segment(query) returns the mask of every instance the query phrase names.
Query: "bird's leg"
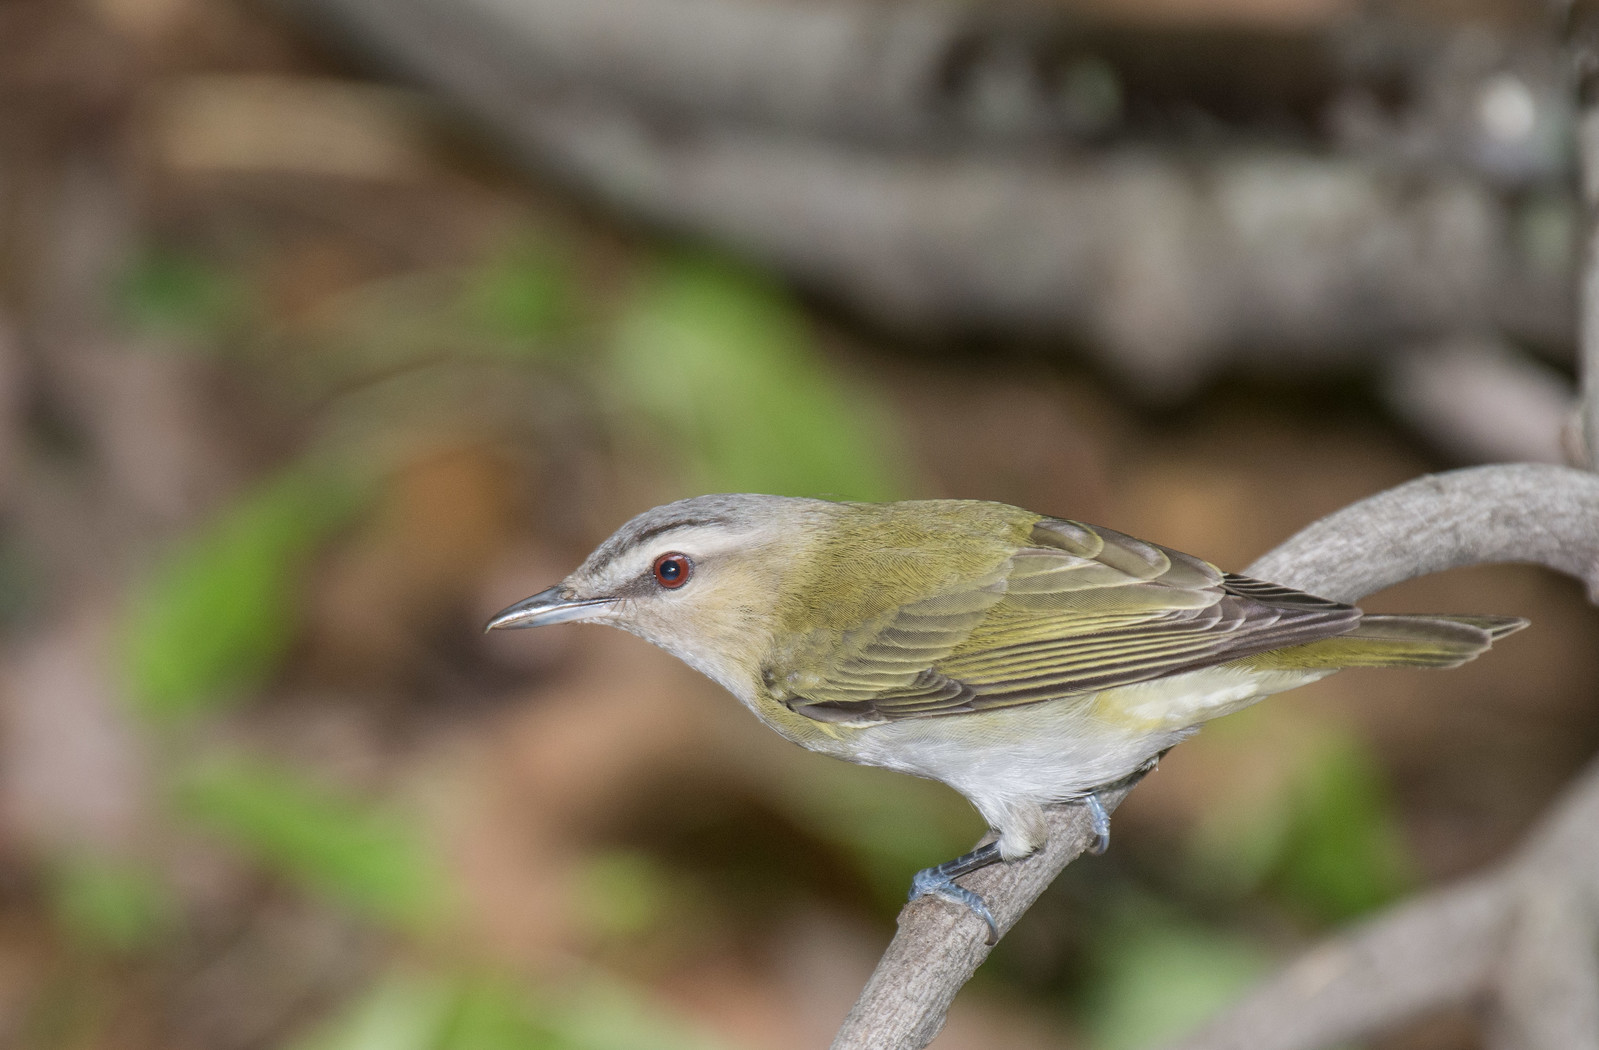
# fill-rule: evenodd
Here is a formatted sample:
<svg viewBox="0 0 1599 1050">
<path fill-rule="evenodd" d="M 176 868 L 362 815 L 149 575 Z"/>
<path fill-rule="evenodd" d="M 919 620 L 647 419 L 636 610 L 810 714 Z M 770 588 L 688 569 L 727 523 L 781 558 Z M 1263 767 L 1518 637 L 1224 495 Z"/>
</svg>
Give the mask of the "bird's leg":
<svg viewBox="0 0 1599 1050">
<path fill-rule="evenodd" d="M 987 942 L 991 945 L 998 942 L 997 924 L 989 908 L 979 895 L 955 883 L 955 879 L 979 869 L 1003 861 L 999 846 L 995 840 L 968 853 L 938 865 L 919 871 L 913 878 L 909 900 L 913 902 L 923 896 L 937 896 L 968 908 L 987 924 L 989 932 Z M 1081 800 L 1087 811 L 1096 839 L 1089 852 L 1096 855 L 1104 853 L 1109 845 L 1110 818 L 1096 790 L 1082 795 Z M 1155 768 L 1164 751 L 1121 780 L 1101 786 L 1107 789 L 1135 783 Z"/>
<path fill-rule="evenodd" d="M 1099 791 L 1135 784 L 1156 768 L 1160 759 L 1165 755 L 1168 748 L 1148 760 L 1132 773 L 1118 781 L 1104 785 L 1083 795 L 1080 800 L 1087 810 L 1092 829 L 1096 836 L 1095 842 L 1087 849 L 1092 855 L 1102 855 L 1109 847 L 1110 817 L 1099 796 Z"/>
<path fill-rule="evenodd" d="M 1082 801 L 1087 810 L 1092 829 L 1096 836 L 1095 842 L 1087 849 L 1092 855 L 1101 855 L 1108 849 L 1110 838 L 1110 817 L 1096 792 L 1091 792 L 1083 796 Z"/>
<path fill-rule="evenodd" d="M 976 893 L 956 884 L 954 879 L 1002 860 L 997 842 L 990 842 L 968 853 L 930 868 L 919 871 L 913 878 L 909 900 L 914 901 L 924 896 L 936 896 L 968 908 L 986 923 L 988 928 L 987 944 L 996 944 L 999 937 L 996 921 L 983 899 Z"/>
</svg>

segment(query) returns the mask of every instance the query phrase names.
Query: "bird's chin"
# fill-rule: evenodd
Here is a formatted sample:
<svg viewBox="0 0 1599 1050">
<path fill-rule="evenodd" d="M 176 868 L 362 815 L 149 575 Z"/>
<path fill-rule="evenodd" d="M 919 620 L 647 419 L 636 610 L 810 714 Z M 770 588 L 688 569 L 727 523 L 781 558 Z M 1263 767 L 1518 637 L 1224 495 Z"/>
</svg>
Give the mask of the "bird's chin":
<svg viewBox="0 0 1599 1050">
<path fill-rule="evenodd" d="M 695 642 L 686 642 L 669 629 L 664 629 L 658 624 L 641 623 L 631 618 L 612 614 L 596 618 L 595 622 L 606 623 L 639 637 L 679 660 L 687 666 L 713 680 L 743 702 L 748 703 L 755 690 L 755 678 L 744 663 L 729 658 L 714 647 Z"/>
</svg>

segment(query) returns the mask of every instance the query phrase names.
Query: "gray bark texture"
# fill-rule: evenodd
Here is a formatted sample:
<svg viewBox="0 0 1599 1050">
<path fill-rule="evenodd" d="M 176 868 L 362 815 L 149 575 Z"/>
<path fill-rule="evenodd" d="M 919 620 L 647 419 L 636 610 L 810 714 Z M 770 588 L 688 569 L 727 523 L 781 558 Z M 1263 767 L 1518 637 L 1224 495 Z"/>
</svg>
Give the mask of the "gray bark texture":
<svg viewBox="0 0 1599 1050">
<path fill-rule="evenodd" d="M 1170 1046 L 1167 1050 L 1317 1050 L 1369 1035 L 1430 1010 L 1475 1001 L 1488 1005 L 1490 1046 L 1504 1050 L 1592 1050 L 1599 1045 L 1599 933 L 1593 905 L 1599 892 L 1599 763 L 1581 775 L 1523 847 L 1499 869 L 1402 904 L 1311 951 L 1202 1030 Z"/>
<path fill-rule="evenodd" d="M 1547 347 L 1571 345 L 1570 253 L 1559 239 L 1569 205 L 1561 148 L 1566 125 L 1547 54 L 1435 46 L 1440 57 L 1414 85 L 1418 109 L 1393 126 L 1374 117 L 1358 84 L 1327 88 L 1301 122 L 1343 127 L 1341 148 L 1267 135 L 1180 147 L 1146 135 L 1074 139 L 1070 84 L 1094 81 L 1092 56 L 1042 79 L 1024 42 L 1068 32 L 1064 26 L 1029 32 L 933 4 L 758 3 L 747 0 L 627 0 L 617 5 L 555 0 L 278 0 L 387 67 L 439 90 L 525 159 L 629 214 L 671 231 L 710 240 L 776 269 L 893 329 L 927 335 L 999 332 L 1084 346 L 1151 399 L 1179 397 L 1226 365 L 1286 373 L 1366 361 L 1397 343 L 1497 330 Z M 1470 103 L 1496 75 L 1524 89 L 1534 117 L 1514 144 L 1485 137 Z M 1504 183 L 1540 189 L 1521 199 L 1501 193 Z M 1227 98 L 1258 97 L 1248 85 L 1228 84 Z"/>
</svg>

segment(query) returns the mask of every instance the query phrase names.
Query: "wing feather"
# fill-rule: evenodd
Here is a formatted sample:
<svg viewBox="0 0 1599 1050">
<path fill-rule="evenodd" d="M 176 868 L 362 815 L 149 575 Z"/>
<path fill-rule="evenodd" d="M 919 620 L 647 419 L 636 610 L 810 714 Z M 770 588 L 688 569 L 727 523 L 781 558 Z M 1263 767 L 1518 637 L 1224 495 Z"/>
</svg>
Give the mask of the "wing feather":
<svg viewBox="0 0 1599 1050">
<path fill-rule="evenodd" d="M 904 606 L 847 635 L 838 644 L 818 643 L 807 651 L 833 653 L 820 671 L 796 673 L 773 667 L 766 678 L 775 695 L 797 711 L 822 721 L 862 724 L 898 719 L 953 715 L 1036 702 L 1140 682 L 1346 633 L 1359 624 L 1360 609 L 1284 587 L 1226 573 L 1199 559 L 1107 529 L 1059 519 L 1043 519 L 1032 529 L 1031 542 L 995 573 Z"/>
</svg>

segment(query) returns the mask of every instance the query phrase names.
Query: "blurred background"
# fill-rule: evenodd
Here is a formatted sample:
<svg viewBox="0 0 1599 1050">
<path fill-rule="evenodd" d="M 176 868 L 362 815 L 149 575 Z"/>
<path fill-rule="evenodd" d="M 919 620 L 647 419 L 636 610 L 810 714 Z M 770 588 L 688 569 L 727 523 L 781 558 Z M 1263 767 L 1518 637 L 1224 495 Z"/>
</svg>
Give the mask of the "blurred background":
<svg viewBox="0 0 1599 1050">
<path fill-rule="evenodd" d="M 967 804 L 942 786 L 820 759 L 773 737 L 718 688 L 633 637 L 584 626 L 484 637 L 489 614 L 556 581 L 630 514 L 691 493 L 749 490 L 846 498 L 982 497 L 1108 525 L 1239 569 L 1316 517 L 1423 472 L 1494 459 L 1560 461 L 1572 392 L 1574 195 L 1568 79 L 1550 12 L 1507 0 L 1044 0 L 1005 7 L 859 0 L 3 0 L 0 4 L 0 1046 L 335 1050 L 706 1048 L 794 1050 L 825 1045 L 889 936 L 912 872 L 967 849 L 984 829 Z M 1368 609 L 1525 614 L 1535 626 L 1458 673 L 1350 672 L 1222 721 L 1173 752 L 1117 813 L 1114 848 L 1070 867 L 961 995 L 938 1046 L 1135 1050 L 1187 1029 L 1331 929 L 1504 856 L 1599 742 L 1599 620 L 1571 580 L 1498 566 L 1422 579 L 1370 599 Z M 1464 1050 L 1480 1043 L 1464 1010 L 1385 1037 L 1386 1049 Z"/>
</svg>

